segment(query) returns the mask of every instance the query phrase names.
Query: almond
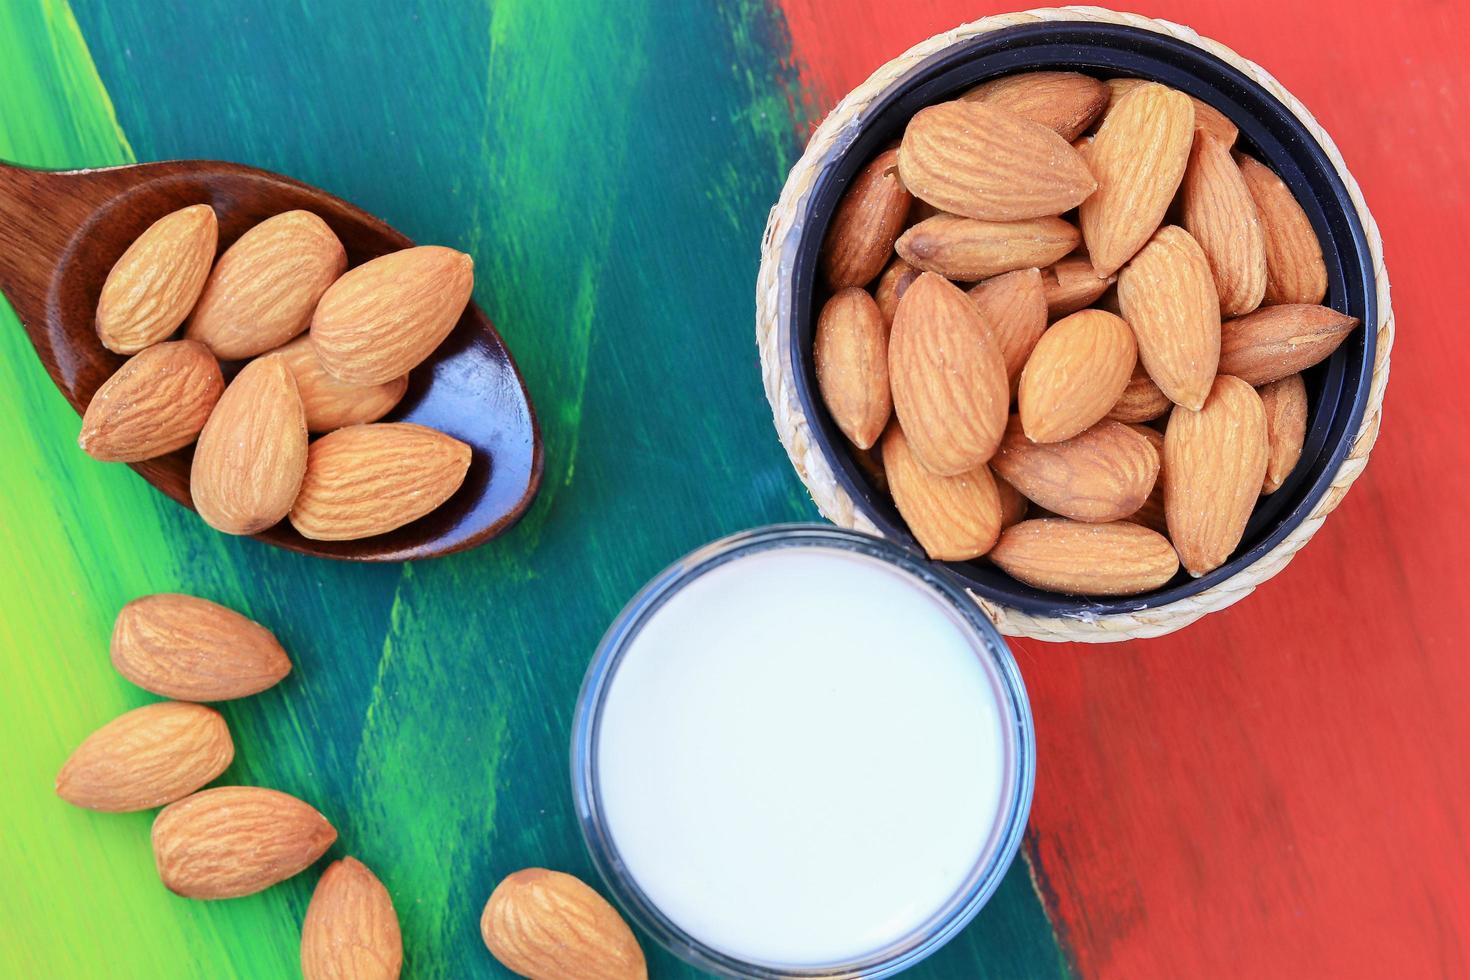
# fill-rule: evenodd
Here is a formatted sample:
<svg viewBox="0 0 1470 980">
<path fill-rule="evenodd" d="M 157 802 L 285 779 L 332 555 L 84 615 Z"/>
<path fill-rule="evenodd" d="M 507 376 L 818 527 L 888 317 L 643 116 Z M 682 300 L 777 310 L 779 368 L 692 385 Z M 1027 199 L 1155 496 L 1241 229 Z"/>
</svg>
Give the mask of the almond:
<svg viewBox="0 0 1470 980">
<path fill-rule="evenodd" d="M 900 426 L 891 424 L 882 441 L 883 463 L 895 504 L 909 529 L 931 559 L 943 561 L 963 561 L 983 555 L 994 544 L 1004 518 L 1002 499 L 989 469 L 983 464 L 968 472 L 953 476 L 938 476 L 928 471 L 916 458 Z"/>
<path fill-rule="evenodd" d="M 838 205 L 827 231 L 821 255 L 822 270 L 833 291 L 852 286 L 865 287 L 882 271 L 892 252 L 894 242 L 904 227 L 912 199 L 898 175 L 898 149 L 894 147 L 881 153 L 858 174 Z"/>
<path fill-rule="evenodd" d="M 1108 413 L 1106 417 L 1127 423 L 1139 423 L 1153 420 L 1164 415 L 1172 404 L 1169 399 L 1148 375 L 1140 363 L 1135 369 L 1122 394 Z"/>
<path fill-rule="evenodd" d="M 272 355 L 249 362 L 226 388 L 200 434 L 192 465 L 190 491 L 196 511 L 211 526 L 228 534 L 252 534 L 270 527 L 287 515 L 300 487 L 306 469 L 307 433 L 303 407 L 293 375 L 282 356 Z"/>
<path fill-rule="evenodd" d="M 1262 493 L 1268 495 L 1278 490 L 1295 467 L 1301 456 L 1308 422 L 1308 404 L 1304 381 L 1299 373 L 1263 385 L 1258 391 L 1265 411 L 1269 452 Z"/>
<path fill-rule="evenodd" d="M 1194 109 L 1194 124 L 1197 131 L 1207 132 L 1228 149 L 1235 143 L 1238 133 L 1236 125 L 1217 109 L 1204 101 L 1190 96 Z M 1133 78 L 1116 78 L 1107 80 L 1106 84 L 1109 90 L 1109 109 L 1127 92 L 1147 82 L 1143 79 Z"/>
<path fill-rule="evenodd" d="M 1013 418 L 999 449 L 991 464 L 997 474 L 1033 502 L 1056 514 L 1084 522 L 1107 522 L 1126 517 L 1140 509 L 1154 487 L 1159 469 L 1159 457 L 1148 441 L 1122 423 L 1106 420 L 1065 441 L 1045 444 L 1035 443 L 1026 437 L 1017 419 Z"/>
<path fill-rule="evenodd" d="M 200 705 L 177 702 L 160 702 L 129 711 L 93 732 L 70 756 L 56 778 L 56 793 L 74 805 L 110 812 L 129 812 L 160 806 L 187 796 L 220 775 L 233 760 L 234 748 L 226 723 L 217 711 Z"/>
<path fill-rule="evenodd" d="M 325 369 L 337 379 L 352 384 L 383 384 L 402 376 L 427 358 L 452 331 L 468 304 L 473 285 L 473 260 L 464 253 L 438 246 L 418 246 L 381 256 L 346 272 L 327 289 L 313 313 L 310 336 Z"/>
<path fill-rule="evenodd" d="M 311 445 L 305 479 L 289 516 L 292 524 L 304 537 L 314 540 L 350 540 L 385 533 L 426 515 L 454 495 L 464 481 L 473 453 L 468 445 L 441 432 L 420 425 L 399 422 L 351 426 L 323 436 Z"/>
<path fill-rule="evenodd" d="M 895 412 L 918 459 L 934 474 L 956 476 L 973 470 L 993 455 L 1005 427 L 1009 398 L 1004 361 L 972 300 L 956 286 L 932 273 L 924 273 L 910 286 L 899 303 L 889 342 L 889 375 Z"/>
<path fill-rule="evenodd" d="M 1119 275 L 1118 297 L 1123 316 L 1135 333 L 1141 360 L 1149 376 L 1174 403 L 1196 410 L 1203 405 L 1219 366 L 1221 333 L 1218 298 L 1209 264 L 1201 248 L 1187 232 L 1176 226 L 1165 226 L 1147 244 Z"/>
<path fill-rule="evenodd" d="M 124 606 L 117 618 L 111 638 L 111 661 L 120 674 L 133 683 L 160 696 L 193 701 L 221 701 L 249 696 L 275 685 L 291 671 L 291 662 L 272 632 L 243 615 L 206 600 L 181 594 L 156 594 L 135 599 Z"/>
<path fill-rule="evenodd" d="M 1267 270 L 1264 234 L 1252 196 L 1228 149 L 1207 133 L 1198 131 L 1181 187 L 1182 224 L 1203 250 L 1212 269 L 1223 317 L 1245 314 L 1259 306 L 1265 291 Z"/>
<path fill-rule="evenodd" d="M 1056 322 L 1038 341 L 1022 372 L 1018 394 L 1019 414 L 1028 438 L 1039 443 L 1061 442 L 1084 431 L 1107 415 L 1125 390 L 1139 357 L 1133 334 L 1124 320 L 1100 310 L 1084 310 Z"/>
<path fill-rule="evenodd" d="M 223 253 L 206 282 L 186 328 L 186 337 L 206 344 L 222 361 L 249 358 L 283 344 L 307 329 L 319 298 L 347 267 L 347 255 L 340 241 L 322 219 L 308 211 L 296 210 L 277 215 L 250 228 Z"/>
<path fill-rule="evenodd" d="M 1116 280 L 1116 275 L 1098 277 L 1089 258 L 1083 255 L 1064 258 L 1042 271 L 1042 281 L 1045 300 L 1050 320 L 1059 319 L 1090 306 L 1098 300 Z"/>
<path fill-rule="evenodd" d="M 901 258 L 895 256 L 878 280 L 873 292 L 874 298 L 882 315 L 886 329 L 891 327 L 898 302 L 908 287 L 919 275 L 921 270 L 916 269 Z"/>
<path fill-rule="evenodd" d="M 217 245 L 218 227 L 215 213 L 211 207 L 200 203 L 171 213 L 157 220 L 134 241 L 112 267 L 100 291 L 95 324 L 100 340 L 107 349 L 123 354 L 134 354 L 170 336 L 183 322 L 195 304 L 209 274 Z"/>
<path fill-rule="evenodd" d="M 912 266 L 953 280 L 976 281 L 1014 270 L 1048 265 L 1074 249 L 1080 240 L 1078 229 L 1058 217 L 1048 217 L 1012 222 L 990 222 L 942 214 L 913 226 L 900 237 L 895 246 L 899 255 Z"/>
<path fill-rule="evenodd" d="M 1219 372 L 1239 377 L 1251 385 L 1259 386 L 1305 370 L 1330 356 L 1359 323 L 1358 319 L 1327 307 L 1305 304 L 1288 304 L 1262 308 L 1245 316 L 1227 321 L 1222 326 Z"/>
<path fill-rule="evenodd" d="M 950 102 L 923 108 L 909 120 L 899 151 L 899 172 L 910 193 L 949 213 L 989 221 L 1005 222 L 1058 215 L 1078 205 L 1098 187 L 1086 165 L 1067 141 L 1048 128 L 1005 110 L 974 102 Z"/>
<path fill-rule="evenodd" d="M 348 856 L 331 864 L 323 874 L 314 891 L 302 926 L 301 957 L 303 980 L 395 980 L 400 976 L 403 954 L 399 922 L 389 894 L 377 877 L 360 862 Z"/>
<path fill-rule="evenodd" d="M 1291 304 L 1320 304 L 1326 295 L 1327 275 L 1320 242 L 1307 215 L 1283 180 L 1263 164 L 1244 154 L 1237 154 L 1236 160 L 1245 183 L 1254 202 L 1263 229 L 1266 258 L 1266 283 L 1263 302 L 1268 305 Z"/>
<path fill-rule="evenodd" d="M 1083 237 L 1097 274 L 1105 277 L 1119 270 L 1150 238 L 1161 223 L 1179 185 L 1188 161 L 1192 141 L 1194 110 L 1187 96 L 1155 83 L 1142 84 L 1122 96 L 1105 118 L 1088 153 L 1087 162 L 1098 182 L 1097 192 L 1082 202 L 1079 218 Z"/>
<path fill-rule="evenodd" d="M 1154 486 L 1148 497 L 1138 510 L 1124 519 L 1130 522 L 1142 525 L 1164 535 L 1168 534 L 1165 504 L 1165 488 L 1166 474 L 1163 468 L 1164 448 L 1164 434 L 1155 429 L 1141 424 L 1130 424 L 1129 428 L 1145 438 L 1154 449 L 1160 463 L 1159 473 Z"/>
<path fill-rule="evenodd" d="M 1057 518 L 1027 520 L 1006 530 L 989 556 L 993 562 L 1013 577 L 1036 588 L 1079 595 L 1131 595 L 1160 588 L 1173 578 L 1178 569 L 1178 558 L 1166 537 L 1141 525 L 1125 522 L 1090 524 Z"/>
<path fill-rule="evenodd" d="M 1025 496 L 1004 480 L 994 474 L 993 469 L 991 473 L 999 496 L 1001 514 L 1000 529 L 1003 530 L 1025 519 L 1031 504 Z"/>
<path fill-rule="evenodd" d="M 819 316 L 813 350 L 819 391 L 833 419 L 849 440 L 860 449 L 870 448 L 878 439 L 887 423 L 892 407 L 888 376 L 888 328 L 874 299 L 861 288 L 849 287 L 838 292 L 826 302 Z"/>
<path fill-rule="evenodd" d="M 275 351 L 283 357 L 296 380 L 308 430 L 312 433 L 327 432 L 351 425 L 377 421 L 393 409 L 407 391 L 408 375 L 375 385 L 358 385 L 341 382 L 324 369 L 309 337 L 298 337 Z"/>
<path fill-rule="evenodd" d="M 591 888 L 573 876 L 540 868 L 530 868 L 510 874 L 499 884 L 489 898 L 481 918 L 481 932 L 487 947 L 497 960 L 513 972 L 533 980 L 647 980 L 646 960 L 631 930 L 614 908 Z"/>
<path fill-rule="evenodd" d="M 1010 392 L 1014 395 L 1023 368 L 1047 326 L 1047 310 L 1040 271 L 1033 267 L 1000 275 L 974 286 L 969 293 L 1005 363 Z"/>
<path fill-rule="evenodd" d="M 1268 455 L 1266 419 L 1261 399 L 1250 385 L 1236 377 L 1218 376 L 1203 409 L 1196 411 L 1180 408 L 1172 411 L 1165 437 L 1164 467 L 1167 472 L 1165 506 L 1170 536 L 1186 569 L 1196 578 L 1224 564 L 1240 542 L 1265 478 Z"/>
<path fill-rule="evenodd" d="M 315 808 L 285 793 L 258 787 L 226 786 L 201 791 L 164 807 L 153 823 L 152 842 L 157 869 L 165 886 L 181 896 L 200 899 L 224 899 L 254 894 L 296 874 L 313 864 L 335 841 L 338 833 Z"/>
<path fill-rule="evenodd" d="M 962 95 L 961 100 L 981 103 L 1012 112 L 1052 130 L 1069 142 L 1075 140 L 1105 109 L 1109 101 L 1109 91 L 1106 85 L 1097 79 L 1075 72 L 1035 71 L 1010 75 L 985 82 Z"/>
<path fill-rule="evenodd" d="M 197 438 L 225 387 L 219 365 L 212 354 L 201 344 L 186 340 L 156 344 L 133 356 L 97 390 L 87 407 L 78 440 L 79 446 L 93 458 L 106 461 L 134 462 L 163 455 L 189 445 Z"/>
</svg>

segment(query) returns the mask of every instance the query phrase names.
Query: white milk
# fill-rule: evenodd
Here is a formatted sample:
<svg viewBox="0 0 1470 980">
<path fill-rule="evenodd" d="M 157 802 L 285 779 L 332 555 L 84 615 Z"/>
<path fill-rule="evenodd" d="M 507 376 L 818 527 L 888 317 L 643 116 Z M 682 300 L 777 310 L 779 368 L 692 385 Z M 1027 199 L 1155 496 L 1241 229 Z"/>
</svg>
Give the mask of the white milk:
<svg viewBox="0 0 1470 980">
<path fill-rule="evenodd" d="M 1011 770 L 1003 732 L 1002 688 L 987 659 L 942 599 L 878 560 L 827 547 L 788 547 L 741 557 L 702 575 L 670 598 L 633 640 L 609 685 L 595 754 L 608 832 L 630 875 L 651 902 L 691 937 L 745 962 L 792 967 L 849 964 L 913 934 L 956 896 L 997 834 Z"/>
</svg>

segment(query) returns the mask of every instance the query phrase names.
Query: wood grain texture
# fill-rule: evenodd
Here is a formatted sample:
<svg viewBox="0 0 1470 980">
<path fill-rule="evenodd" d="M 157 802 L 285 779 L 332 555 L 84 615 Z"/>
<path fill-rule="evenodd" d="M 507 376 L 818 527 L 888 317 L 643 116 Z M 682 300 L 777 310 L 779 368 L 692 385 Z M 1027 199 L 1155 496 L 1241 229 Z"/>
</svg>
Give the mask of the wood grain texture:
<svg viewBox="0 0 1470 980">
<path fill-rule="evenodd" d="M 1190 25 L 1265 66 L 1307 105 L 1332 134 L 1364 190 L 1386 241 L 1400 331 L 1386 423 L 1364 478 L 1289 568 L 1248 600 L 1168 638 L 1096 650 L 1014 642 L 1038 718 L 1039 778 L 1028 849 L 1051 915 L 1080 976 L 1130 978 L 1197 976 L 1301 977 L 1470 976 L 1470 790 L 1461 770 L 1470 742 L 1464 692 L 1470 689 L 1470 569 L 1463 560 L 1470 538 L 1458 490 L 1470 465 L 1462 364 L 1470 349 L 1457 308 L 1458 232 L 1470 219 L 1463 175 L 1470 149 L 1470 69 L 1456 40 L 1470 32 L 1470 7 L 1419 0 L 1385 11 L 1360 2 L 1337 7 L 1325 24 L 1323 7 L 1303 0 L 1137 2 L 1128 9 Z M 1004 8 L 945 0 L 913 5 L 782 0 L 806 92 L 827 106 L 873 69 L 927 35 Z M 1328 29 L 1332 45 L 1301 42 Z"/>
</svg>

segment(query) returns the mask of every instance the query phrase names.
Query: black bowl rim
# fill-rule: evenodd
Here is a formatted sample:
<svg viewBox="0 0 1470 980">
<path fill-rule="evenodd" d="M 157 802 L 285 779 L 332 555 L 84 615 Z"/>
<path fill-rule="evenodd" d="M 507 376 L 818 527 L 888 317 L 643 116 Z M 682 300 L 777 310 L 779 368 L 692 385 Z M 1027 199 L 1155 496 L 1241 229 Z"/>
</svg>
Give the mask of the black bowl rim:
<svg viewBox="0 0 1470 980">
<path fill-rule="evenodd" d="M 1226 114 L 1240 128 L 1240 140 L 1283 178 L 1306 210 L 1322 243 L 1329 274 L 1328 304 L 1358 317 L 1364 323 L 1333 356 L 1307 373 L 1312 416 L 1301 461 L 1283 487 L 1257 504 L 1243 540 L 1249 544 L 1222 567 L 1196 579 L 1181 571 L 1166 587 L 1136 596 L 1111 599 L 1069 595 L 1030 588 L 988 565 L 938 562 L 980 598 L 1034 617 L 1092 620 L 1153 610 L 1198 596 L 1224 583 L 1271 553 L 1314 512 L 1328 492 L 1357 438 L 1372 389 L 1379 314 L 1372 250 L 1352 196 L 1332 160 L 1297 115 L 1260 84 L 1209 51 L 1166 35 L 1135 27 L 1079 21 L 1054 21 L 1000 29 L 961 41 L 923 61 L 865 108 L 846 128 L 852 132 L 824 162 L 811 192 L 800 202 L 801 222 L 791 267 L 792 302 L 781 323 L 792 370 L 793 385 L 813 439 L 843 492 L 884 537 L 923 554 L 890 502 L 871 486 L 817 395 L 810 346 L 818 293 L 816 257 L 836 200 L 858 169 L 891 134 L 874 135 L 873 122 L 898 106 L 909 105 L 905 115 L 989 78 L 1024 70 L 1067 69 L 1090 71 L 1104 77 L 1134 75 L 1158 80 L 1202 98 Z M 1271 111 L 1269 120 L 1253 113 L 1246 102 Z"/>
</svg>

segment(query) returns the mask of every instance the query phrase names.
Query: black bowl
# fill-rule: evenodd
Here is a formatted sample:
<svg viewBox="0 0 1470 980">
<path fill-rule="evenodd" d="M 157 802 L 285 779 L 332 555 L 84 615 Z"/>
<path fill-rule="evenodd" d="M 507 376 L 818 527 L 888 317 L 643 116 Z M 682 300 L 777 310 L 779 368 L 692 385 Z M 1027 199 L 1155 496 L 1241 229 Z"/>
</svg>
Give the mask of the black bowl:
<svg viewBox="0 0 1470 980">
<path fill-rule="evenodd" d="M 1331 358 L 1304 374 L 1311 413 L 1301 461 L 1281 488 L 1259 502 L 1231 561 L 1198 579 L 1181 572 L 1163 588 L 1137 596 L 1100 600 L 1050 592 L 1026 586 L 984 561 L 944 565 L 979 596 L 1036 617 L 1097 617 L 1159 607 L 1204 592 L 1238 573 L 1271 551 L 1312 512 L 1327 490 L 1350 449 L 1362 420 L 1373 373 L 1377 305 L 1372 261 L 1364 229 L 1343 182 L 1322 148 L 1287 107 L 1240 71 L 1199 48 L 1156 33 L 1124 26 L 1055 22 L 1000 30 L 960 43 L 925 62 L 861 114 L 855 139 L 829 163 L 809 196 L 793 263 L 793 320 L 787 331 L 798 396 L 816 441 L 844 491 L 884 535 L 915 550 L 919 548 L 887 494 L 877 489 L 855 460 L 854 451 L 830 417 L 817 392 L 812 344 L 817 314 L 828 293 L 818 281 L 818 256 L 832 213 L 851 180 L 882 147 L 900 137 L 907 122 L 920 108 L 947 100 L 989 78 L 1040 68 L 1076 70 L 1102 78 L 1128 76 L 1157 80 L 1199 98 L 1225 113 L 1239 128 L 1238 144 L 1280 175 L 1306 211 L 1321 241 L 1329 282 L 1326 304 L 1357 317 L 1368 328 L 1355 330 Z"/>
</svg>

